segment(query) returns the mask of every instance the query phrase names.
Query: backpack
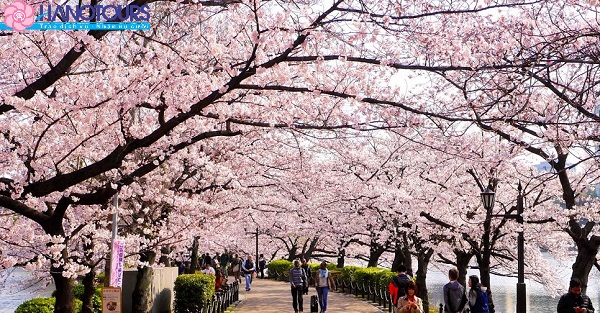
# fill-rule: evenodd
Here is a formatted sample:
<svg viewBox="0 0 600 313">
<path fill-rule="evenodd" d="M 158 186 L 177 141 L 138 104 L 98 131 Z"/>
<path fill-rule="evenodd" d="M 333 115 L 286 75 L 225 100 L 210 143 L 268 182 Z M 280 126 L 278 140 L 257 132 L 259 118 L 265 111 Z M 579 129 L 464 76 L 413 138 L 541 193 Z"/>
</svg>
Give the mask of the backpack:
<svg viewBox="0 0 600 313">
<path fill-rule="evenodd" d="M 406 274 L 401 274 L 399 275 L 394 277 L 389 284 L 389 288 L 390 294 L 392 297 L 393 304 L 396 305 L 399 299 L 407 294 L 406 289 L 408 282 L 412 279 Z"/>
<path fill-rule="evenodd" d="M 483 291 L 480 289 L 476 289 L 477 296 L 475 304 L 471 307 L 471 312 L 474 313 L 489 313 L 489 305 L 487 293 Z"/>
</svg>

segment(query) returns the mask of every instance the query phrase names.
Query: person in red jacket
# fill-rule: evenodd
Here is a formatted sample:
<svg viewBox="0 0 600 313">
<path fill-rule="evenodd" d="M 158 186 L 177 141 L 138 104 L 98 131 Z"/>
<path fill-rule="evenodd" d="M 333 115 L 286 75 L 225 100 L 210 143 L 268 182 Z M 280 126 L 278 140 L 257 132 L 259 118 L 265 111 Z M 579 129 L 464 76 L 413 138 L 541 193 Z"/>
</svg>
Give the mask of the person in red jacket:
<svg viewBox="0 0 600 313">
<path fill-rule="evenodd" d="M 397 308 L 399 298 L 405 296 L 407 292 L 406 293 L 407 286 L 409 281 L 412 281 L 412 278 L 406 273 L 407 269 L 404 265 L 400 265 L 397 270 L 398 274 L 397 276 L 393 278 L 389 284 L 389 290 L 392 301 L 395 307 Z"/>
</svg>

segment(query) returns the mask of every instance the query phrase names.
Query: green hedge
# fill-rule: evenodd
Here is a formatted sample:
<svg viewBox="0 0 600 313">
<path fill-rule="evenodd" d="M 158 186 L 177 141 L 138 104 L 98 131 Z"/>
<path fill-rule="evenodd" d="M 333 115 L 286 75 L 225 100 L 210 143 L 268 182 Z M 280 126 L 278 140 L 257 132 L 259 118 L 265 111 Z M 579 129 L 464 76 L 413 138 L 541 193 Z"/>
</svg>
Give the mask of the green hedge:
<svg viewBox="0 0 600 313">
<path fill-rule="evenodd" d="M 207 275 L 200 273 L 195 274 L 187 274 L 179 275 L 175 281 L 174 292 L 175 290 L 175 313 L 195 312 L 199 312 L 213 296 L 215 292 L 215 276 L 211 275 Z"/>
<path fill-rule="evenodd" d="M 389 283 L 393 277 L 398 274 L 387 269 L 373 267 L 367 268 L 356 266 L 346 266 L 340 269 L 336 267 L 336 264 L 332 263 L 328 263 L 327 266 L 332 276 L 343 279 L 345 281 L 351 281 L 363 280 L 376 281 L 385 284 Z M 294 266 L 292 262 L 285 260 L 276 260 L 269 263 L 267 266 L 269 273 L 275 273 L 284 274 L 277 277 L 280 280 L 287 280 L 289 271 Z M 311 273 L 315 273 L 320 268 L 320 263 L 309 263 L 309 268 Z M 269 276 L 273 278 L 274 274 Z"/>
<path fill-rule="evenodd" d="M 362 269 L 361 267 L 355 266 L 346 266 L 340 270 L 341 272 L 341 278 L 346 281 L 355 280 L 356 280 L 353 275 L 358 270 Z"/>
<path fill-rule="evenodd" d="M 54 311 L 56 299 L 52 297 L 50 298 L 36 298 L 26 301 L 19 305 L 19 307 L 15 311 L 15 313 L 53 313 Z M 82 304 L 81 300 L 75 299 L 75 312 L 81 312 Z"/>
<path fill-rule="evenodd" d="M 288 279 L 287 276 L 289 272 L 293 267 L 293 262 L 292 262 L 285 260 L 275 260 L 273 261 L 268 263 L 267 266 L 269 277 L 275 279 L 284 280 L 284 281 Z M 276 274 L 280 275 L 278 276 L 274 275 Z"/>
<path fill-rule="evenodd" d="M 101 313 L 102 309 L 101 294 L 101 288 L 96 288 L 94 295 L 92 298 L 92 304 L 93 312 L 96 313 Z M 80 284 L 78 284 L 73 287 L 73 291 L 75 298 L 81 300 L 83 299 L 84 291 L 84 285 Z"/>
<path fill-rule="evenodd" d="M 92 298 L 92 308 L 94 313 L 101 313 L 102 309 L 101 294 L 102 289 L 99 287 L 95 289 L 95 293 L 93 297 Z M 83 297 L 85 288 L 83 284 L 77 284 L 73 286 L 73 293 L 75 298 L 80 300 L 83 301 Z M 56 290 L 54 290 L 51 295 L 52 298 L 56 297 Z"/>
</svg>

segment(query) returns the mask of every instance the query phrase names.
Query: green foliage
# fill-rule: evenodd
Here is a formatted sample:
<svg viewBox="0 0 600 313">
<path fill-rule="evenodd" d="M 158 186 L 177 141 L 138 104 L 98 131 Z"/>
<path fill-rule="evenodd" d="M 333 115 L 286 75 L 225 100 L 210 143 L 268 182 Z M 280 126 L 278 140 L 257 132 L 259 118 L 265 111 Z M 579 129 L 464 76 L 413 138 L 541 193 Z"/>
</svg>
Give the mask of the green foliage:
<svg viewBox="0 0 600 313">
<path fill-rule="evenodd" d="M 49 298 L 36 298 L 23 302 L 15 311 L 15 313 L 53 313 L 55 305 L 56 300 L 53 296 Z M 81 300 L 75 299 L 75 312 L 81 312 L 82 304 Z"/>
<path fill-rule="evenodd" d="M 354 280 L 352 281 L 362 280 L 366 280 L 382 284 L 386 284 L 390 282 L 393 277 L 397 274 L 389 270 L 381 268 L 373 267 L 365 268 L 354 266 L 347 266 L 341 269 L 340 274 L 345 281 Z"/>
<path fill-rule="evenodd" d="M 381 272 L 385 271 L 384 269 L 375 267 L 370 267 L 366 268 L 362 268 L 358 269 L 353 273 L 352 277 L 354 280 L 363 281 L 375 281 L 376 277 L 380 277 Z"/>
<path fill-rule="evenodd" d="M 201 274 L 184 274 L 177 277 L 174 288 L 175 294 L 175 313 L 195 312 L 199 312 L 213 296 L 215 292 L 215 277 L 216 276 Z"/>
<path fill-rule="evenodd" d="M 102 272 L 102 273 L 97 274 L 95 278 L 97 282 L 98 285 L 103 285 L 105 281 L 106 277 L 106 273 Z"/>
<path fill-rule="evenodd" d="M 28 300 L 19 305 L 19 306 L 15 311 L 15 313 L 53 313 L 55 304 L 55 298 L 33 298 L 35 299 Z"/>
<path fill-rule="evenodd" d="M 339 276 L 346 281 L 353 280 L 353 281 L 365 279 L 371 281 L 375 281 L 386 285 L 397 274 L 387 269 L 373 267 L 369 268 L 365 268 L 357 266 L 346 266 L 343 268 L 337 268 L 335 263 L 328 263 L 327 267 L 333 277 L 338 278 Z M 285 260 L 275 260 L 268 264 L 269 273 L 273 273 L 273 272 L 285 275 L 282 279 L 280 274 L 279 280 L 286 280 L 290 269 L 294 266 L 292 262 Z M 320 263 L 308 263 L 311 273 L 315 273 L 320 268 Z"/>
<path fill-rule="evenodd" d="M 92 304 L 93 312 L 97 313 L 101 313 L 102 309 L 101 294 L 101 288 L 96 288 L 95 291 L 94 295 L 92 298 Z M 80 284 L 76 284 L 73 288 L 74 297 L 78 299 L 83 301 L 84 289 L 85 291 L 84 285 Z"/>
<path fill-rule="evenodd" d="M 268 272 L 269 273 L 270 273 L 269 277 L 272 278 L 282 280 L 286 280 L 287 275 L 289 272 L 293 267 L 294 266 L 292 262 L 285 260 L 275 260 L 267 264 Z M 271 273 L 275 274 L 275 273 L 279 275 L 271 275 Z"/>
<path fill-rule="evenodd" d="M 357 270 L 361 269 L 361 267 L 355 266 L 345 266 L 345 267 L 341 269 L 341 275 L 343 280 L 348 281 L 353 280 L 353 275 Z"/>
</svg>

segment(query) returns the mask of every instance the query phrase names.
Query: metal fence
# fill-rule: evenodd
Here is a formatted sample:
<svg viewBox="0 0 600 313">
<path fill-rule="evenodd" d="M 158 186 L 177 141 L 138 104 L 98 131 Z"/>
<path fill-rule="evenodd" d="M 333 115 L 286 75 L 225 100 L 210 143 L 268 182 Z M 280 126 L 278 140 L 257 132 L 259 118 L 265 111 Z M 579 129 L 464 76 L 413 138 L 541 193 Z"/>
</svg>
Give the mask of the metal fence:
<svg viewBox="0 0 600 313">
<path fill-rule="evenodd" d="M 388 285 L 380 282 L 375 282 L 367 280 L 356 281 L 352 280 L 344 280 L 339 277 L 335 279 L 337 291 L 347 294 L 351 294 L 362 299 L 376 304 L 382 307 L 389 312 L 393 312 L 393 303 L 389 292 Z"/>
<path fill-rule="evenodd" d="M 394 309 L 392 300 L 389 292 L 388 283 L 374 282 L 367 280 L 358 281 L 341 279 L 341 277 L 337 277 L 335 280 L 337 289 L 332 291 L 340 292 L 346 294 L 350 294 L 362 299 L 378 305 L 378 306 L 383 307 L 384 311 L 391 313 Z M 269 277 L 278 280 L 285 280 L 289 279 L 289 273 L 270 272 Z M 441 302 L 438 307 L 439 313 L 443 313 L 443 305 Z M 314 281 L 312 277 L 310 277 L 310 285 L 314 287 Z M 469 309 L 467 308 L 464 312 L 468 313 Z M 431 307 L 434 308 L 435 304 Z"/>
<path fill-rule="evenodd" d="M 226 311 L 228 307 L 235 303 L 239 301 L 239 285 L 237 281 L 233 282 L 224 286 L 222 291 L 219 291 L 214 294 L 211 300 L 210 299 L 199 313 L 222 313 Z"/>
</svg>

